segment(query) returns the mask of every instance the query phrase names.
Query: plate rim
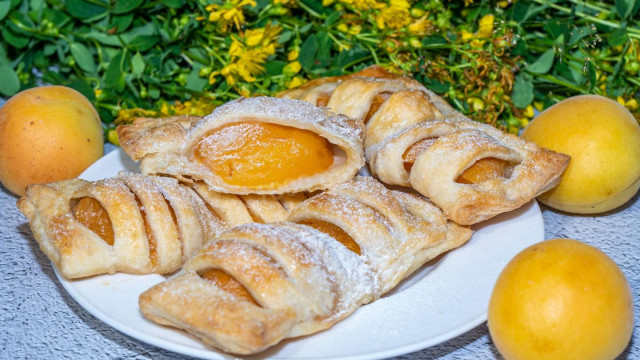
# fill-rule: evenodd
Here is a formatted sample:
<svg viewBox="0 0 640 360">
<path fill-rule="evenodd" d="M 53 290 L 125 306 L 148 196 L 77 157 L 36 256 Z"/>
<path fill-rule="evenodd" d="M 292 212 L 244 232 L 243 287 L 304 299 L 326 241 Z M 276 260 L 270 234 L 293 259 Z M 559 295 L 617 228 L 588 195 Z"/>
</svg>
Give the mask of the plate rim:
<svg viewBox="0 0 640 360">
<path fill-rule="evenodd" d="M 166 341 L 158 337 L 126 324 L 115 318 L 111 317 L 88 300 L 73 284 L 84 279 L 70 280 L 63 277 L 53 265 L 54 273 L 63 287 L 76 302 L 81 307 L 97 319 L 116 330 L 135 339 L 156 347 L 179 354 L 206 359 L 235 359 L 239 357 L 208 347 L 200 349 L 183 344 Z M 467 321 L 438 335 L 392 348 L 357 354 L 325 358 L 336 360 L 363 360 L 383 358 L 403 355 L 432 347 L 455 338 L 479 326 L 487 320 L 487 309 L 474 318 Z M 128 166 L 136 166 L 120 148 L 115 148 L 106 154 L 78 176 L 89 181 L 116 175 L 114 174 L 100 174 L 98 170 L 106 164 L 116 161 L 118 170 L 129 170 Z M 544 240 L 544 223 L 540 207 L 535 198 L 518 209 L 524 213 L 531 212 L 534 230 L 542 235 L 531 244 L 539 242 Z M 164 328 L 169 328 L 187 334 L 182 330 L 152 323 L 153 325 Z M 161 282 L 161 274 L 141 275 L 158 277 Z M 285 358 L 276 354 L 271 359 L 283 359 Z M 294 357 L 298 359 L 310 359 L 313 357 Z M 241 358 L 254 358 L 261 353 L 246 357 Z M 102 277 L 106 275 L 98 275 L 90 278 Z M 294 338 L 282 342 L 296 341 Z M 196 338 L 188 333 L 188 337 Z M 146 317 L 145 321 L 150 322 Z M 421 279 L 417 281 L 425 281 Z"/>
</svg>

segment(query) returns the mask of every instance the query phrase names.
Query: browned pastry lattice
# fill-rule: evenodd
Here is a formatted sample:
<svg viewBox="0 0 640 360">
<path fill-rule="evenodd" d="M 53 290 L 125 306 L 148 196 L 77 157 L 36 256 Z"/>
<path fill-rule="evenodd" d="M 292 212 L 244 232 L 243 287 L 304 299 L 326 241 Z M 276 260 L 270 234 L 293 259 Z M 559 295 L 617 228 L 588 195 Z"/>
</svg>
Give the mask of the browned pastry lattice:
<svg viewBox="0 0 640 360">
<path fill-rule="evenodd" d="M 306 198 L 304 194 L 277 197 L 269 195 L 240 196 L 215 193 L 198 183 L 191 185 L 196 191 L 172 178 L 147 176 L 130 173 L 122 173 L 116 177 L 93 182 L 76 179 L 47 184 L 29 185 L 26 196 L 18 200 L 18 206 L 28 219 L 35 237 L 44 253 L 52 260 L 61 274 L 68 278 L 76 278 L 106 273 L 123 272 L 135 274 L 170 273 L 180 268 L 185 261 L 203 246 L 206 241 L 231 226 L 253 221 L 264 222 L 284 220 L 293 206 Z"/>
<path fill-rule="evenodd" d="M 144 315 L 155 322 L 184 329 L 215 347 L 231 353 L 246 354 L 259 352 L 287 338 L 310 334 L 330 327 L 353 312 L 361 305 L 373 301 L 394 287 L 403 279 L 430 259 L 467 241 L 471 235 L 470 229 L 449 221 L 436 206 L 421 197 L 387 189 L 371 177 L 358 177 L 305 201 L 293 210 L 287 222 L 264 224 L 246 224 L 228 230 L 189 260 L 177 275 L 143 293 L 139 302 Z"/>
<path fill-rule="evenodd" d="M 537 146 L 516 136 L 502 132 L 491 126 L 472 121 L 456 111 L 441 98 L 414 80 L 396 75 L 374 66 L 351 75 L 317 79 L 298 88 L 280 93 L 280 97 L 301 99 L 317 105 L 326 105 L 330 110 L 365 121 L 365 155 L 371 173 L 387 184 L 411 187 L 429 198 L 444 211 L 448 217 L 461 224 L 473 224 L 518 207 L 557 184 L 569 161 L 569 157 Z"/>
</svg>

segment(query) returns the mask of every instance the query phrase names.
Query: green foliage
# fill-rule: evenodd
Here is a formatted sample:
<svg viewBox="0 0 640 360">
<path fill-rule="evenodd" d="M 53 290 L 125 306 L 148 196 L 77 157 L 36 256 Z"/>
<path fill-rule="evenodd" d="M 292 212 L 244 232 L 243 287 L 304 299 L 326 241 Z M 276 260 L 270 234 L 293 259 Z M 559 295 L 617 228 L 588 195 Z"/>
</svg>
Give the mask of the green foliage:
<svg viewBox="0 0 640 360">
<path fill-rule="evenodd" d="M 602 0 L 598 1 L 564 0 L 472 1 L 466 7 L 463 1 L 425 0 L 415 1 L 355 0 L 349 1 L 269 0 L 0 0 L 0 96 L 8 97 L 24 89 L 46 83 L 72 86 L 85 94 L 95 103 L 107 128 L 128 109 L 154 109 L 166 113 L 167 106 L 183 111 L 205 110 L 204 103 L 217 104 L 241 96 L 276 93 L 314 78 L 349 73 L 377 63 L 391 70 L 413 76 L 470 117 L 514 132 L 526 124 L 533 103 L 540 109 L 568 96 L 585 93 L 595 93 L 618 99 L 638 115 L 640 51 L 640 0 Z"/>
</svg>

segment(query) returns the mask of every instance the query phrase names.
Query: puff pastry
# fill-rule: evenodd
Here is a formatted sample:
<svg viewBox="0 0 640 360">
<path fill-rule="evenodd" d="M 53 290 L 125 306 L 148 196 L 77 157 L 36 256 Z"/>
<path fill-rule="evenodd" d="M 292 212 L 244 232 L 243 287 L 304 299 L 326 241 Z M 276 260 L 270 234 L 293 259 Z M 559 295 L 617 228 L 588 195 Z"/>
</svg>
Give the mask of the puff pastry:
<svg viewBox="0 0 640 360">
<path fill-rule="evenodd" d="M 519 207 L 538 195 L 557 185 L 569 161 L 569 157 L 537 146 L 516 136 L 502 132 L 492 126 L 472 121 L 456 111 L 441 98 L 414 80 L 392 74 L 375 66 L 351 75 L 314 80 L 298 88 L 278 94 L 285 98 L 297 98 L 316 104 L 326 104 L 330 110 L 365 121 L 365 156 L 371 173 L 385 183 L 411 187 L 429 198 L 444 211 L 449 218 L 461 224 L 473 224 Z"/>
<path fill-rule="evenodd" d="M 359 306 L 375 300 L 428 260 L 467 241 L 471 235 L 471 230 L 447 220 L 438 208 L 422 197 L 388 189 L 370 177 L 358 177 L 305 201 L 293 210 L 286 222 L 266 224 L 246 224 L 228 230 L 189 260 L 177 275 L 141 294 L 139 302 L 142 313 L 155 322 L 184 329 L 210 345 L 230 353 L 243 354 L 257 353 L 287 338 L 310 334 L 330 327 L 356 310 Z"/>
<path fill-rule="evenodd" d="M 364 164 L 363 145 L 363 125 L 361 121 L 328 112 L 325 108 L 319 108 L 302 101 L 264 97 L 239 99 L 220 106 L 205 118 L 179 117 L 158 120 L 142 118 L 129 125 L 122 125 L 117 128 L 123 150 L 136 161 L 140 161 L 143 174 L 161 174 L 173 176 L 183 181 L 203 181 L 214 191 L 238 194 L 280 194 L 325 189 L 332 185 L 351 179 Z"/>
<path fill-rule="evenodd" d="M 201 189 L 202 184 L 193 184 L 196 191 L 172 178 L 147 176 L 123 172 L 116 177 L 94 182 L 76 179 L 47 184 L 29 185 L 26 196 L 18 200 L 18 207 L 28 219 L 34 236 L 43 251 L 52 261 L 60 273 L 67 278 L 77 278 L 106 273 L 123 272 L 135 274 L 159 273 L 164 274 L 174 272 L 210 238 L 217 235 L 230 226 L 253 221 L 281 221 L 288 215 L 291 204 L 302 201 L 301 194 L 286 201 L 277 200 L 274 196 L 253 196 L 249 199 L 229 194 L 216 194 L 207 189 Z"/>
</svg>

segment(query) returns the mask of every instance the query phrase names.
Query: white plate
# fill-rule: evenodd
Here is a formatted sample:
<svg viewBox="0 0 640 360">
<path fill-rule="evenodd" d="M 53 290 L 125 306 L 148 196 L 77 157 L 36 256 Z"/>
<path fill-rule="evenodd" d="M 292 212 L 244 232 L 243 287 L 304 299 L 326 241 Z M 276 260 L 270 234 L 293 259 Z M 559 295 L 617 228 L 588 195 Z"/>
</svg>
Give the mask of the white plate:
<svg viewBox="0 0 640 360">
<path fill-rule="evenodd" d="M 544 239 L 543 219 L 537 203 L 533 201 L 520 209 L 498 217 L 474 227 L 475 233 L 467 244 L 429 263 L 404 282 L 390 294 L 357 310 L 353 315 L 326 331 L 305 337 L 286 341 L 262 354 L 258 358 L 289 359 L 369 359 L 396 356 L 423 349 L 453 338 L 485 322 L 489 298 L 494 284 L 500 271 L 513 256 L 526 247 Z M 231 357 L 206 347 L 193 337 L 181 331 L 157 325 L 147 320 L 140 314 L 137 303 L 139 294 L 164 279 L 158 275 L 138 276 L 115 274 L 70 281 L 58 276 L 64 287 L 79 304 L 99 319 L 116 329 L 139 340 L 177 353 L 208 359 L 226 359 Z M 84 172 L 81 177 L 90 180 L 113 176 L 123 169 L 136 171 L 137 167 L 119 148 L 105 156 Z"/>
</svg>

